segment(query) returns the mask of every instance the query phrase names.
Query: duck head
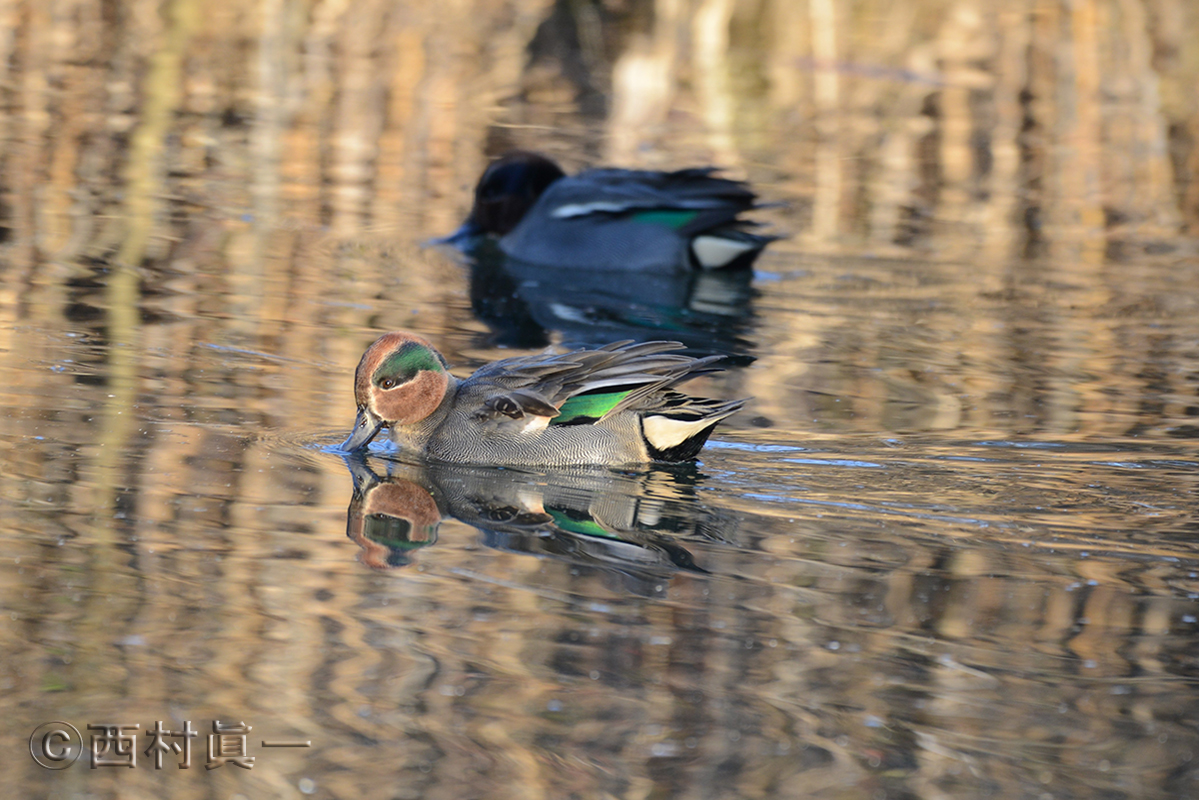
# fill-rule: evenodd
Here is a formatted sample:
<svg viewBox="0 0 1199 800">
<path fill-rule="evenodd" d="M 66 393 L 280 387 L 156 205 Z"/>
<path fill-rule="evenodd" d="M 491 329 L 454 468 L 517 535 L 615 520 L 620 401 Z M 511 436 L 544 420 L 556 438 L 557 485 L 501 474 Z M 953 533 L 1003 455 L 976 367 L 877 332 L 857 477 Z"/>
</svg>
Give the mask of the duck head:
<svg viewBox="0 0 1199 800">
<path fill-rule="evenodd" d="M 473 206 L 470 215 L 456 236 L 468 231 L 474 235 L 489 234 L 503 236 L 515 227 L 547 188 L 566 174 L 557 164 L 542 155 L 525 151 L 512 151 L 492 162 L 483 173 L 476 187 Z"/>
<path fill-rule="evenodd" d="M 340 448 L 345 452 L 353 452 L 365 447 L 383 427 L 408 425 L 427 418 L 438 408 L 445 396 L 450 380 L 447 362 L 427 340 L 410 333 L 399 331 L 382 335 L 364 353 L 355 372 L 355 395 L 358 411 L 353 431 Z"/>
</svg>

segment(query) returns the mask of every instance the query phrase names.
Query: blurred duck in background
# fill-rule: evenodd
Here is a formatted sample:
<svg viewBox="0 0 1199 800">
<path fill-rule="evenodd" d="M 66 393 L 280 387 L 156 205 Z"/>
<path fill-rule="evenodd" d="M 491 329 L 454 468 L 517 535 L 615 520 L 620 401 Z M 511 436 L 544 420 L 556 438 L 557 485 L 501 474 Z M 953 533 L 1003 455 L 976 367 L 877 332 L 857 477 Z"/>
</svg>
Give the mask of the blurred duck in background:
<svg viewBox="0 0 1199 800">
<path fill-rule="evenodd" d="M 554 161 L 533 152 L 513 151 L 492 162 L 478 181 L 471 213 L 457 232 L 434 243 L 447 243 L 469 253 L 491 237 L 506 256 L 531 264 L 575 269 L 673 272 L 749 268 L 768 243 L 781 237 L 749 232 L 757 223 L 739 218 L 742 213 L 758 207 L 755 195 L 744 182 L 717 177 L 713 167 L 691 168 L 668 172 L 608 168 L 590 169 L 569 177 Z"/>
</svg>

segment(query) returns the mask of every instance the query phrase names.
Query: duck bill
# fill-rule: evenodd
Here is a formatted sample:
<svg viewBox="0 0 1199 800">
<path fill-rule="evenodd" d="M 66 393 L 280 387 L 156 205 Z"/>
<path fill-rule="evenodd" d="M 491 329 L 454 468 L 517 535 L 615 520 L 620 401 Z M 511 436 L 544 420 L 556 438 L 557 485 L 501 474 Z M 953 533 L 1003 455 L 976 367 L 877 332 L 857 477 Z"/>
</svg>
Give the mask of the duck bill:
<svg viewBox="0 0 1199 800">
<path fill-rule="evenodd" d="M 382 420 L 364 406 L 359 408 L 353 430 L 349 437 L 341 444 L 340 448 L 343 452 L 352 453 L 364 448 L 369 444 L 382 428 L 384 424 Z"/>
<path fill-rule="evenodd" d="M 424 242 L 424 246 L 447 245 L 461 249 L 470 245 L 472 241 L 482 236 L 484 232 L 480 226 L 475 222 L 472 216 L 465 221 L 457 231 L 446 236 L 430 239 Z"/>
</svg>

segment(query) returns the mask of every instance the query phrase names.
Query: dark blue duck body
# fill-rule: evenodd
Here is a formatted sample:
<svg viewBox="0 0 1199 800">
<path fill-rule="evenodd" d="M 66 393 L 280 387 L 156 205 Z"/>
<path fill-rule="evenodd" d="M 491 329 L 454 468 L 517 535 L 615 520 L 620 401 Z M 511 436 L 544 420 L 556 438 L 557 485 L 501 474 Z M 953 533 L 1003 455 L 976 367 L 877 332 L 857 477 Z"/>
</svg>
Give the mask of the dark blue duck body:
<svg viewBox="0 0 1199 800">
<path fill-rule="evenodd" d="M 738 216 L 756 206 L 756 196 L 745 183 L 714 176 L 715 168 L 692 168 L 669 172 L 607 168 L 587 170 L 568 177 L 555 163 L 537 154 L 517 151 L 500 158 L 489 166 L 476 187 L 474 207 L 462 229 L 448 240 L 459 245 L 483 234 L 496 237 L 499 248 L 510 258 L 537 265 L 601 270 L 668 271 L 748 267 L 774 236 L 749 233 L 753 223 Z"/>
</svg>

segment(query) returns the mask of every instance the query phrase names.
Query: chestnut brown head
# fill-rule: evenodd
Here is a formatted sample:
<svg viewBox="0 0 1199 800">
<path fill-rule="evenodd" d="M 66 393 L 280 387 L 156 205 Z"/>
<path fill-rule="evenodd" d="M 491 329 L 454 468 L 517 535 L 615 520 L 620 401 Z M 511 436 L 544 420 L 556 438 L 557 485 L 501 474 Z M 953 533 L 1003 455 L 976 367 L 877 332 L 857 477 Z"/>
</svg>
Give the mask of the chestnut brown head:
<svg viewBox="0 0 1199 800">
<path fill-rule="evenodd" d="M 427 340 L 410 333 L 399 331 L 383 335 L 366 350 L 355 372 L 355 398 L 358 408 L 358 415 L 353 432 L 340 448 L 345 451 L 354 451 L 366 446 L 383 427 L 408 425 L 427 418 L 438 408 L 445 396 L 450 380 L 447 362 Z"/>
</svg>

